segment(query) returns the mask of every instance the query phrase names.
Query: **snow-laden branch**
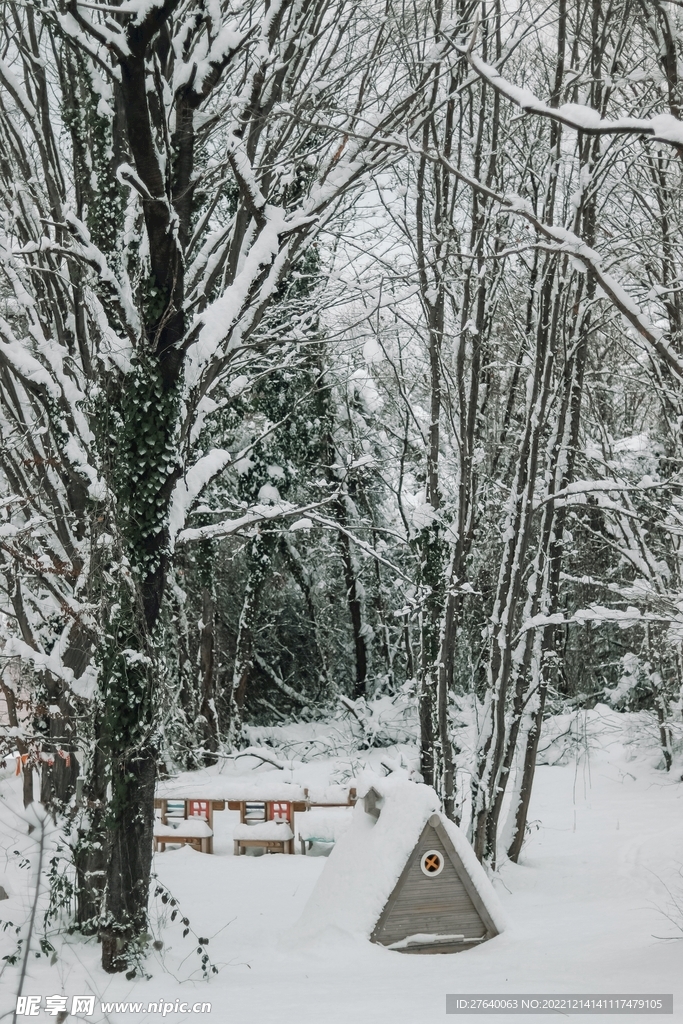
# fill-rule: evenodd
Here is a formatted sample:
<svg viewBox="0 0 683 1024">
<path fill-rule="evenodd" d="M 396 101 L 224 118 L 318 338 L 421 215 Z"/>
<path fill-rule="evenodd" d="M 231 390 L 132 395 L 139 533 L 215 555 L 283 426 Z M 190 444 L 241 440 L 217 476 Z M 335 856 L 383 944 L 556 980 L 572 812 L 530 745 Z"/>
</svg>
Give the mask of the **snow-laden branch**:
<svg viewBox="0 0 683 1024">
<path fill-rule="evenodd" d="M 236 23 L 232 23 L 223 25 L 211 45 L 209 51 L 204 58 L 181 69 L 180 74 L 186 76 L 185 80 L 192 83 L 192 96 L 196 104 L 207 97 L 220 78 L 223 71 L 258 29 L 255 25 L 243 32 L 237 32 Z"/>
<path fill-rule="evenodd" d="M 39 132 L 42 142 L 42 135 L 39 118 L 33 104 L 19 81 L 5 61 L 0 59 L 0 80 L 14 100 L 27 123 L 31 125 L 34 131 Z"/>
<path fill-rule="evenodd" d="M 0 317 L 0 363 L 8 368 L 24 385 L 27 391 L 33 391 L 37 388 L 43 388 L 52 399 L 58 399 L 60 394 L 59 387 L 43 364 L 28 352 L 28 346 L 24 345 L 14 334 L 10 325 L 4 318 Z"/>
<path fill-rule="evenodd" d="M 257 654 L 254 654 L 254 662 L 274 685 L 293 702 L 300 707 L 305 707 L 309 706 L 311 702 L 309 697 L 303 695 L 287 684 L 268 663 L 264 658 Z"/>
<path fill-rule="evenodd" d="M 74 678 L 73 670 L 63 665 L 60 652 L 56 647 L 49 655 L 42 651 L 34 649 L 27 643 L 16 637 L 9 637 L 2 650 L 2 656 L 8 658 L 18 658 L 33 665 L 36 670 L 48 672 L 54 677 L 60 679 L 69 685 L 73 682 Z"/>
<path fill-rule="evenodd" d="M 137 337 L 141 330 L 140 318 L 128 295 L 119 283 L 118 279 L 110 267 L 104 254 L 92 241 L 90 234 L 85 224 L 72 213 L 67 213 L 65 217 L 65 223 L 74 240 L 76 253 L 96 271 L 102 283 L 106 284 L 115 298 L 124 321 L 133 337 Z M 125 165 L 121 165 L 118 169 L 119 173 Z"/>
<path fill-rule="evenodd" d="M 122 163 L 117 167 L 116 174 L 119 181 L 131 187 L 144 199 L 150 202 L 159 201 L 158 197 L 152 196 L 144 182 L 129 163 Z"/>
<path fill-rule="evenodd" d="M 78 47 L 83 46 L 83 37 L 85 33 L 98 43 L 107 51 L 113 52 L 120 61 L 130 56 L 130 51 L 122 29 L 116 26 L 112 19 L 109 19 L 109 27 L 101 23 L 96 24 L 90 19 L 84 16 L 78 9 L 78 5 L 73 5 L 68 14 L 57 15 L 57 20 L 63 30 L 73 41 Z"/>
<path fill-rule="evenodd" d="M 671 114 L 661 114 L 647 119 L 628 117 L 611 120 L 602 118 L 599 112 L 593 108 L 578 103 L 565 103 L 555 108 L 537 98 L 530 90 L 517 86 L 502 76 L 495 67 L 485 62 L 472 52 L 466 51 L 468 62 L 481 78 L 525 112 L 552 119 L 578 131 L 593 135 L 609 135 L 622 134 L 651 136 L 654 140 L 678 147 L 683 147 L 683 123 Z"/>
<path fill-rule="evenodd" d="M 55 12 L 54 16 L 56 24 L 60 27 L 61 32 L 81 49 L 93 62 L 109 82 L 118 80 L 119 70 L 107 61 L 106 57 L 110 49 L 114 53 L 114 47 L 108 48 L 103 39 L 92 36 L 92 40 L 87 37 L 78 19 L 84 20 L 77 10 L 77 17 L 70 13 L 61 13 Z M 76 6 L 85 6 L 83 3 Z"/>
<path fill-rule="evenodd" d="M 249 747 L 235 754 L 220 755 L 227 760 L 237 760 L 246 757 L 258 758 L 263 763 L 267 763 L 280 770 L 295 770 L 305 766 L 305 762 L 292 760 L 283 760 L 277 757 L 271 749 L 259 747 Z"/>
<path fill-rule="evenodd" d="M 350 530 L 344 527 L 336 521 L 312 512 L 308 514 L 311 520 L 328 529 L 336 531 L 347 537 L 358 547 L 368 555 L 387 567 L 394 573 L 405 580 L 410 583 L 414 582 L 413 578 L 404 573 L 399 567 L 381 555 L 369 544 L 363 541 L 355 534 Z"/>
<path fill-rule="evenodd" d="M 172 545 L 185 524 L 187 514 L 192 505 L 205 487 L 224 469 L 231 463 L 231 454 L 223 449 L 211 449 L 207 454 L 197 461 L 177 483 L 173 493 L 169 516 L 169 527 L 170 541 Z"/>
<path fill-rule="evenodd" d="M 611 608 L 592 603 L 587 609 L 579 609 L 570 616 L 565 617 L 563 613 L 559 612 L 551 614 L 539 614 L 530 618 L 523 623 L 515 640 L 528 631 L 551 625 L 564 625 L 572 623 L 583 625 L 590 622 L 597 623 L 616 623 L 621 628 L 626 629 L 645 622 L 656 622 L 669 624 L 678 617 L 674 615 L 666 616 L 643 612 L 634 607 L 628 607 L 625 611 Z"/>
<path fill-rule="evenodd" d="M 533 212 L 525 200 L 515 197 L 503 197 L 503 204 L 514 213 L 519 214 L 532 223 L 541 235 L 555 243 L 556 251 L 569 254 L 592 272 L 599 287 L 628 322 L 655 351 L 676 375 L 683 381 L 683 363 L 666 339 L 665 332 L 655 326 L 617 279 L 603 268 L 601 255 L 585 243 L 579 236 L 562 227 L 544 224 Z"/>
<path fill-rule="evenodd" d="M 665 481 L 655 483 L 631 485 L 617 481 L 601 480 L 597 481 L 591 480 L 575 481 L 564 488 L 547 496 L 539 502 L 537 508 L 550 503 L 564 501 L 565 499 L 588 494 L 610 492 L 643 492 L 660 489 L 671 486 L 671 482 Z"/>
<path fill-rule="evenodd" d="M 326 502 L 318 502 L 303 506 L 298 506 L 288 502 L 277 502 L 272 504 L 258 504 L 251 507 L 241 516 L 212 525 L 182 530 L 178 535 L 176 541 L 177 545 L 198 541 L 218 539 L 249 529 L 260 524 L 294 516 L 300 516 L 322 506 Z"/>
<path fill-rule="evenodd" d="M 486 185 L 478 179 L 464 173 L 441 154 L 436 156 L 426 155 L 445 166 L 456 179 L 489 198 L 514 214 L 520 216 L 529 222 L 540 235 L 552 243 L 554 251 L 567 254 L 593 273 L 598 286 L 624 318 L 660 357 L 674 374 L 683 382 L 683 362 L 667 341 L 665 332 L 654 325 L 618 280 L 603 267 L 601 255 L 573 232 L 563 227 L 544 223 L 535 213 L 527 200 L 515 195 L 502 195 Z"/>
<path fill-rule="evenodd" d="M 229 338 L 231 349 L 238 343 L 235 333 L 239 321 L 240 336 L 247 327 L 245 320 L 245 308 L 255 285 L 266 267 L 273 263 L 281 249 L 280 236 L 291 227 L 283 210 L 272 206 L 266 206 L 264 213 L 264 225 L 252 246 L 236 279 L 204 312 L 195 317 L 189 336 L 188 365 L 186 375 L 188 388 L 198 382 L 204 369 L 223 354 L 225 343 Z"/>
</svg>

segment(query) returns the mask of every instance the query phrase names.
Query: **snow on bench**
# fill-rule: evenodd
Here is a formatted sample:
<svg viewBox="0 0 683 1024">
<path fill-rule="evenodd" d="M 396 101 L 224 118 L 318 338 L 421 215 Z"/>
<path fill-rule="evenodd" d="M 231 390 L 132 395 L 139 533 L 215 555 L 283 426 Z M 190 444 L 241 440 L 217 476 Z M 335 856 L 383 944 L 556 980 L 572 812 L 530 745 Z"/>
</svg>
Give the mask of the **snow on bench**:
<svg viewBox="0 0 683 1024">
<path fill-rule="evenodd" d="M 259 839 L 281 841 L 289 840 L 293 838 L 293 833 L 290 827 L 286 822 L 283 823 L 271 820 L 257 824 L 252 825 L 246 824 L 241 824 L 236 826 L 233 833 L 233 839 L 238 840 L 255 840 Z"/>
<path fill-rule="evenodd" d="M 158 820 L 154 821 L 154 843 L 156 851 L 164 852 L 168 843 L 174 844 L 189 845 L 200 852 L 208 853 L 212 852 L 212 846 L 213 830 L 202 817 L 190 817 L 182 819 L 177 819 L 177 825 L 166 824 Z"/>
<path fill-rule="evenodd" d="M 293 853 L 293 832 L 288 822 L 270 820 L 252 825 L 244 823 L 236 826 L 233 835 L 235 856 L 239 856 L 244 848 L 263 848 L 268 852 Z"/>
<path fill-rule="evenodd" d="M 155 823 L 154 832 L 156 836 L 183 836 L 193 838 L 206 838 L 213 835 L 213 831 L 205 820 L 196 816 L 195 818 L 179 819 L 177 826 L 165 824 L 159 822 Z"/>
</svg>

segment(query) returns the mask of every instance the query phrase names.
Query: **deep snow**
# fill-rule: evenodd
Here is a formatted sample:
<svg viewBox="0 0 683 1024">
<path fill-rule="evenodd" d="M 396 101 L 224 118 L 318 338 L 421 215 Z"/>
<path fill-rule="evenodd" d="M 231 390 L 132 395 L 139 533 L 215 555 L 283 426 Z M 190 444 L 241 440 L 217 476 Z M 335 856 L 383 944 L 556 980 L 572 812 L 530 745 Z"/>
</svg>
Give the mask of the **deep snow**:
<svg viewBox="0 0 683 1024">
<path fill-rule="evenodd" d="M 656 767 L 659 759 L 652 736 L 635 717 L 604 712 L 605 729 L 593 728 L 594 743 L 564 747 L 563 764 L 539 766 L 531 811 L 532 828 L 520 865 L 504 864 L 495 883 L 509 925 L 503 934 L 477 948 L 454 955 L 414 956 L 389 951 L 340 930 L 306 941 L 296 937 L 294 927 L 327 859 L 322 856 L 232 856 L 232 832 L 239 815 L 230 811 L 215 814 L 215 856 L 201 855 L 188 849 L 168 850 L 154 859 L 158 878 L 178 900 L 196 935 L 209 938 L 208 953 L 221 972 L 208 983 L 202 980 L 193 936 L 182 939 L 182 924 L 169 922 L 169 907 L 154 899 L 153 929 L 166 945 L 147 960 L 151 981 L 107 977 L 98 967 L 98 945 L 77 936 L 65 937 L 52 968 L 45 957 L 30 959 L 25 994 L 95 994 L 98 1000 L 211 1001 L 210 1015 L 170 1013 L 166 1019 L 268 1023 L 290 1019 L 300 1024 L 431 1024 L 445 1019 L 445 993 L 600 992 L 674 993 L 674 1021 L 683 1023 L 683 787 L 680 764 L 669 775 Z M 19 780 L 10 777 L 0 784 L 4 833 L 0 849 L 0 880 L 12 897 L 0 903 L 0 920 L 20 923 L 27 917 L 32 878 L 12 851 L 29 849 L 33 842 L 18 830 Z M 0 1017 L 13 1009 L 19 967 L 5 967 L 0 976 Z M 82 1020 L 138 1023 L 162 1018 L 154 1014 L 109 1012 L 105 1017 L 97 1004 L 95 1014 Z M 3 955 L 14 948 L 13 927 L 0 934 Z M 358 755 L 377 766 L 387 751 Z M 654 1020 L 654 1016 L 616 1016 L 609 1021 Z M 549 1017 L 517 1015 L 510 1021 L 544 1021 Z M 477 1019 L 503 1021 L 499 1015 Z"/>
<path fill-rule="evenodd" d="M 409 780 L 407 772 L 395 771 L 385 779 L 372 780 L 373 787 L 382 800 L 378 820 L 365 812 L 362 799 L 355 806 L 351 825 L 332 850 L 329 860 L 293 932 L 293 938 L 315 938 L 321 943 L 328 941 L 329 933 L 339 931 L 369 938 L 427 822 L 435 812 L 439 813 L 439 801 L 434 789 Z M 499 931 L 504 931 L 505 921 L 498 900 L 485 873 L 460 829 L 442 815 L 442 825 L 448 832 L 455 848 L 470 874 L 473 883 Z"/>
</svg>

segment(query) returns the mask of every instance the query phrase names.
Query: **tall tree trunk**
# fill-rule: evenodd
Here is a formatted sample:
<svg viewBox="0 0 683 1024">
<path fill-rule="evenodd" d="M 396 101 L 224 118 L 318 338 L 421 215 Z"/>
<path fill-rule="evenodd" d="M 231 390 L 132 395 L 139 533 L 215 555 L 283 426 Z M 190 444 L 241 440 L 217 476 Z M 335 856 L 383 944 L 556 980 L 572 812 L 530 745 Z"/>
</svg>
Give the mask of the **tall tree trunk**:
<svg viewBox="0 0 683 1024">
<path fill-rule="evenodd" d="M 156 779 L 156 755 L 152 745 L 145 745 L 115 760 L 111 775 L 113 814 L 110 818 L 105 913 L 100 932 L 102 947 L 102 965 L 106 972 L 117 972 L 129 968 L 136 941 L 147 926 L 147 905 L 152 856 L 154 813 L 154 791 Z"/>
<path fill-rule="evenodd" d="M 230 699 L 229 742 L 233 745 L 239 742 L 242 732 L 244 706 L 248 685 L 254 662 L 256 629 L 259 609 L 264 586 L 272 576 L 272 559 L 276 542 L 271 536 L 258 533 L 248 544 L 248 576 L 239 623 Z"/>
<path fill-rule="evenodd" d="M 202 590 L 202 619 L 200 633 L 200 664 L 201 700 L 198 735 L 204 751 L 204 759 L 207 764 L 216 763 L 214 755 L 218 747 L 219 734 L 215 695 L 215 667 L 214 644 L 215 618 L 215 594 L 212 587 L 206 586 Z"/>
<path fill-rule="evenodd" d="M 101 924 L 104 894 L 107 880 L 108 852 L 105 817 L 105 813 L 109 772 L 104 750 L 96 733 L 88 744 L 94 762 L 86 766 L 83 777 L 78 780 L 77 793 L 76 843 L 74 849 L 74 863 L 76 871 L 76 922 L 80 931 L 86 934 L 97 934 Z"/>
<path fill-rule="evenodd" d="M 342 528 L 337 535 L 342 561 L 347 604 L 351 622 L 354 651 L 354 662 L 355 674 L 353 692 L 353 698 L 358 699 L 367 696 L 367 681 L 371 655 L 371 642 L 372 631 L 365 617 L 365 595 L 363 586 L 360 580 L 348 533 L 349 519 L 347 504 L 350 500 L 345 492 L 334 505 L 335 517 Z"/>
<path fill-rule="evenodd" d="M 282 549 L 291 569 L 294 578 L 304 598 L 308 617 L 313 633 L 319 666 L 320 696 L 324 695 L 329 698 L 336 696 L 336 686 L 330 674 L 327 652 L 313 595 L 313 587 L 309 572 L 299 551 L 289 535 L 285 533 L 281 539 Z"/>
<path fill-rule="evenodd" d="M 585 369 L 591 328 L 591 311 L 596 292 L 595 275 L 589 271 L 585 278 L 585 291 L 579 286 L 572 311 L 575 333 L 569 348 L 572 355 L 566 364 L 562 407 L 559 419 L 556 447 L 552 453 L 549 498 L 554 491 L 565 489 L 573 480 L 578 444 Z M 524 841 L 546 699 L 551 676 L 562 655 L 558 650 L 561 627 L 548 626 L 543 628 L 536 703 L 526 741 L 518 806 L 513 810 L 515 817 L 514 833 L 507 853 L 511 860 L 518 861 Z M 551 500 L 544 509 L 544 524 L 542 528 L 542 545 L 547 568 L 547 594 L 542 611 L 549 615 L 558 610 L 567 512 L 564 503 L 557 509 Z M 590 188 L 590 175 L 600 157 L 600 138 L 583 137 L 579 140 L 581 165 L 590 173 L 584 188 L 584 197 L 577 210 L 574 228 L 577 233 L 581 229 L 588 246 L 594 246 L 596 237 L 597 203 L 595 194 Z M 593 44 L 591 54 L 591 105 L 603 111 L 610 88 L 603 85 L 601 69 L 604 53 L 604 34 L 600 30 L 600 4 L 593 0 L 591 32 Z M 561 0 L 559 28 L 559 49 L 563 52 L 566 35 L 566 0 Z M 554 97 L 555 105 L 559 99 L 559 78 Z"/>
<path fill-rule="evenodd" d="M 507 737 L 506 713 L 511 673 L 513 669 L 512 644 L 523 584 L 533 511 L 533 497 L 539 466 L 539 448 L 546 420 L 555 350 L 557 344 L 559 309 L 556 276 L 557 259 L 551 257 L 547 263 L 535 342 L 535 358 L 525 422 L 520 443 L 520 454 L 503 535 L 505 540 L 493 611 L 491 618 L 489 662 L 487 668 L 487 702 L 479 744 L 477 769 L 473 776 L 473 810 L 472 835 L 475 852 L 479 859 L 496 860 L 496 830 L 493 809 L 500 792 Z"/>
<path fill-rule="evenodd" d="M 544 673 L 541 678 L 538 693 L 537 705 L 532 714 L 532 720 L 526 738 L 522 776 L 517 806 L 514 812 L 515 816 L 513 837 L 507 851 L 510 860 L 517 863 L 525 839 L 529 808 L 535 771 L 538 748 L 541 735 L 548 685 L 547 678 Z"/>
<path fill-rule="evenodd" d="M 450 723 L 450 703 L 453 690 L 455 647 L 463 609 L 462 590 L 473 533 L 476 475 L 474 452 L 479 442 L 484 398 L 479 392 L 489 373 L 486 351 L 491 323 L 491 302 L 486 254 L 488 201 L 478 192 L 472 193 L 468 251 L 475 256 L 461 269 L 463 285 L 459 309 L 453 296 L 452 279 L 457 264 L 458 230 L 453 220 L 454 183 L 450 165 L 461 160 L 464 123 L 458 120 L 456 98 L 462 85 L 463 66 L 450 74 L 443 114 L 425 123 L 421 144 L 425 154 L 436 143 L 442 162 L 434 166 L 422 157 L 418 163 L 415 239 L 420 295 L 427 326 L 429 355 L 430 409 L 426 465 L 426 503 L 432 507 L 432 522 L 420 535 L 420 581 L 424 589 L 421 622 L 422 657 L 419 693 L 420 743 L 422 775 L 436 787 L 448 817 L 458 822 L 460 815 Z M 444 397 L 444 352 L 448 352 L 448 308 L 458 324 L 452 398 L 449 405 L 455 423 L 458 466 L 458 489 L 454 508 L 445 514 L 441 492 L 440 450 Z M 484 86 L 469 91 L 468 98 L 474 123 L 473 175 L 492 187 L 498 167 L 499 97 Z M 501 57 L 501 9 L 496 1 L 484 26 L 482 42 L 485 59 L 489 50 Z M 440 29 L 442 4 L 435 7 L 437 34 Z M 438 78 L 432 99 L 433 109 L 437 111 Z M 458 12 L 467 19 L 468 9 L 461 5 Z"/>
<path fill-rule="evenodd" d="M 111 796 L 104 818 L 108 861 L 101 934 L 103 968 L 110 973 L 125 970 L 145 928 L 152 853 L 155 769 L 158 743 L 158 680 L 163 668 L 158 626 L 165 591 L 170 555 L 168 510 L 179 471 L 178 461 L 168 454 L 174 452 L 179 410 L 180 356 L 173 348 L 180 326 L 176 314 L 165 316 L 166 305 L 155 307 L 159 322 L 147 328 L 157 344 L 157 352 L 139 355 L 126 387 L 111 398 L 111 412 L 104 410 L 100 430 L 118 433 L 119 447 L 107 471 L 117 500 L 110 527 L 118 548 L 110 552 L 117 572 L 118 594 L 111 595 L 111 584 L 103 574 L 104 619 L 105 634 L 96 653 L 100 678 L 99 737 L 107 758 Z M 179 278 L 166 266 L 161 277 L 170 304 Z"/>
</svg>

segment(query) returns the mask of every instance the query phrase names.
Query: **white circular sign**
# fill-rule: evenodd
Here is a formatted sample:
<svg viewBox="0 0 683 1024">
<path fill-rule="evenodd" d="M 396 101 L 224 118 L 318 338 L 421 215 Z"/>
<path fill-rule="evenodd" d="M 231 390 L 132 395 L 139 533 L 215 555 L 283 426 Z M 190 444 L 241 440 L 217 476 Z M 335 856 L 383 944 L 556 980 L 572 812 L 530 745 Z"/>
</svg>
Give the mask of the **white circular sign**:
<svg viewBox="0 0 683 1024">
<path fill-rule="evenodd" d="M 440 874 L 444 866 L 444 857 L 441 852 L 434 850 L 429 850 L 421 857 L 421 869 L 423 873 L 429 877 L 435 877 Z"/>
</svg>

